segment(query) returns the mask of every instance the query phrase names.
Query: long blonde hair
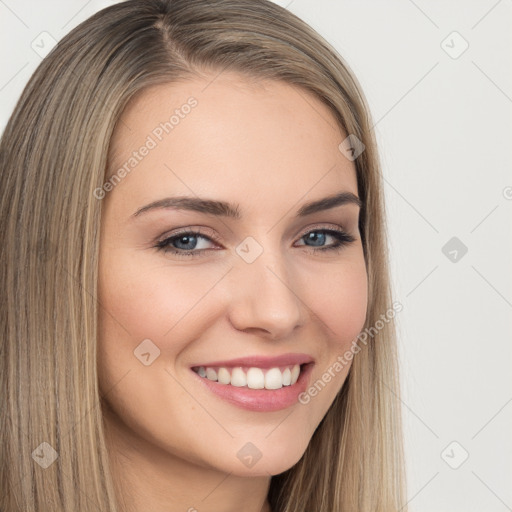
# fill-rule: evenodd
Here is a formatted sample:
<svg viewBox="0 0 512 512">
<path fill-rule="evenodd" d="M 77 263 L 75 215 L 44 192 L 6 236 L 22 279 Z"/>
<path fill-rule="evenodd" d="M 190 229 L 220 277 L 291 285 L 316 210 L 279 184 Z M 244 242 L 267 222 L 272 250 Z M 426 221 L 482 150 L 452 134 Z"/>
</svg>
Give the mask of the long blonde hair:
<svg viewBox="0 0 512 512">
<path fill-rule="evenodd" d="M 338 53 L 310 27 L 294 15 L 267 0 L 129 0 L 100 11 L 66 35 L 40 65 L 25 88 L 0 140 L 0 166 L 2 189 L 0 204 L 1 297 L 0 392 L 2 407 L 0 450 L 0 509 L 7 512 L 64 511 L 120 511 L 105 442 L 96 364 L 97 314 L 101 305 L 97 299 L 99 233 L 102 203 L 92 193 L 106 181 L 110 140 L 124 107 L 136 93 L 152 85 L 177 81 L 209 71 L 233 70 L 251 78 L 279 80 L 311 92 L 331 109 L 343 133 L 355 135 L 366 147 L 355 161 L 359 195 L 363 203 L 360 226 L 369 282 L 366 327 L 373 327 L 391 306 L 392 295 L 389 277 L 382 178 L 368 107 L 356 79 Z M 405 512 L 405 490 L 395 326 L 391 318 L 356 354 L 346 382 L 315 432 L 302 458 L 295 466 L 271 479 L 269 498 L 273 512 Z"/>
</svg>

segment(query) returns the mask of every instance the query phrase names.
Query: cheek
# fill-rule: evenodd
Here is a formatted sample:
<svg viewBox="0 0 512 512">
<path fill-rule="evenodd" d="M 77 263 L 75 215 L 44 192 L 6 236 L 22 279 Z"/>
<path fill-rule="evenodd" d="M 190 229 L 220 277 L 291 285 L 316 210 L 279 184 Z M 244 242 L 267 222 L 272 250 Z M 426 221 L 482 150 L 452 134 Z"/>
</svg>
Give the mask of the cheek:
<svg viewBox="0 0 512 512">
<path fill-rule="evenodd" d="M 306 302 L 314 316 L 312 321 L 318 325 L 323 348 L 318 354 L 319 358 L 310 382 L 310 385 L 299 399 L 307 412 L 304 421 L 312 433 L 325 415 L 345 382 L 352 363 L 352 358 L 345 356 L 363 328 L 366 319 L 368 295 L 367 290 L 368 281 L 364 259 L 355 258 L 351 260 L 346 260 L 328 271 L 316 273 L 316 280 L 311 274 L 305 282 L 315 284 L 314 288 L 309 283 Z"/>
<path fill-rule="evenodd" d="M 174 269 L 164 258 L 156 264 L 142 259 L 135 251 L 107 251 L 100 263 L 99 292 L 101 307 L 99 311 L 99 332 L 98 367 L 101 389 L 108 389 L 121 379 L 129 370 L 132 378 L 143 378 L 145 370 L 163 371 L 180 365 L 182 354 L 186 354 L 187 348 L 207 330 L 218 314 L 219 308 L 218 301 L 212 301 L 213 289 L 225 272 L 224 268 L 211 269 L 200 272 L 196 267 L 174 264 Z M 145 353 L 150 349 L 152 362 L 147 368 L 137 355 Z"/>
<path fill-rule="evenodd" d="M 135 257 L 127 257 L 123 259 L 116 259 L 116 265 L 111 265 L 106 259 L 105 268 L 111 269 L 100 276 L 100 299 L 106 310 L 105 321 L 112 325 L 111 319 L 107 319 L 108 313 L 124 327 L 124 336 L 128 333 L 133 340 L 146 338 L 163 339 L 177 325 L 181 330 L 187 322 L 187 316 L 205 295 L 218 278 L 214 275 L 200 275 L 191 268 L 178 267 L 174 271 L 164 264 L 156 266 L 144 264 Z M 199 317 L 194 315 L 195 321 Z"/>
<path fill-rule="evenodd" d="M 368 282 L 364 259 L 340 265 L 338 270 L 316 275 L 316 279 L 308 279 L 308 282 L 316 282 L 315 286 L 309 294 L 309 305 L 314 312 L 324 323 L 327 335 L 333 345 L 344 347 L 356 337 L 364 326 L 367 310 L 368 295 L 367 290 Z"/>
</svg>

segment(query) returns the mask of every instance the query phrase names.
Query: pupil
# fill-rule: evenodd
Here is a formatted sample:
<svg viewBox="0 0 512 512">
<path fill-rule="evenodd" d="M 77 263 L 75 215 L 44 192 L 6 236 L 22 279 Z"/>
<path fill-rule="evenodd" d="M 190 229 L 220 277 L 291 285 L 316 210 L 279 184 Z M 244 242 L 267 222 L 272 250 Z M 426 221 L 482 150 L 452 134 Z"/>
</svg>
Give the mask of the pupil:
<svg viewBox="0 0 512 512">
<path fill-rule="evenodd" d="M 193 242 L 196 237 L 195 236 L 191 236 L 185 235 L 176 240 L 179 245 L 181 242 L 181 241 L 185 240 L 184 245 L 186 245 L 188 241 L 189 244 L 192 239 Z M 189 250 L 195 248 L 193 247 L 180 247 L 187 250 Z"/>
<path fill-rule="evenodd" d="M 313 232 L 309 234 L 308 238 L 309 240 L 314 242 L 317 241 L 324 242 L 323 236 L 324 237 L 326 236 L 325 233 L 318 234 L 317 232 Z M 316 245 L 322 245 L 322 243 L 318 244 Z"/>
</svg>

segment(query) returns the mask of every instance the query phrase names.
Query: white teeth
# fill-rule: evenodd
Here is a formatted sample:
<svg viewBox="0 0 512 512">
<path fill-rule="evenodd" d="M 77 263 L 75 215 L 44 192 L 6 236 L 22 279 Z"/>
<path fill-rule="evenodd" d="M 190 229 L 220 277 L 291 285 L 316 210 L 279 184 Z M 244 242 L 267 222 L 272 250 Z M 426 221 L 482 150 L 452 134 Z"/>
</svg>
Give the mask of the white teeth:
<svg viewBox="0 0 512 512">
<path fill-rule="evenodd" d="M 222 384 L 231 385 L 237 387 L 247 387 L 251 389 L 264 389 L 273 390 L 296 384 L 300 374 L 300 365 L 297 364 L 292 366 L 287 367 L 282 370 L 277 367 L 264 370 L 256 367 L 249 367 L 246 373 L 242 367 L 235 367 L 230 370 L 224 367 L 214 368 L 201 366 L 195 371 L 202 377 L 213 381 L 217 381 Z"/>
<path fill-rule="evenodd" d="M 212 368 L 206 368 L 206 377 L 210 380 L 217 381 L 217 372 Z"/>
<path fill-rule="evenodd" d="M 262 370 L 258 368 L 253 368 L 248 369 L 247 376 L 247 386 L 252 389 L 263 389 L 265 386 L 265 378 Z"/>
<path fill-rule="evenodd" d="M 247 385 L 247 378 L 245 373 L 242 369 L 237 367 L 232 370 L 231 379 L 231 385 L 234 386 L 239 387 L 243 387 Z"/>
<path fill-rule="evenodd" d="M 281 371 L 277 368 L 272 368 L 266 373 L 265 378 L 265 389 L 280 389 L 283 385 L 283 377 Z"/>
<path fill-rule="evenodd" d="M 222 384 L 230 384 L 231 377 L 229 371 L 225 368 L 220 367 L 218 373 L 218 382 Z"/>
<path fill-rule="evenodd" d="M 291 385 L 295 384 L 298 379 L 300 372 L 300 367 L 299 365 L 295 365 L 292 369 L 291 374 Z"/>
</svg>

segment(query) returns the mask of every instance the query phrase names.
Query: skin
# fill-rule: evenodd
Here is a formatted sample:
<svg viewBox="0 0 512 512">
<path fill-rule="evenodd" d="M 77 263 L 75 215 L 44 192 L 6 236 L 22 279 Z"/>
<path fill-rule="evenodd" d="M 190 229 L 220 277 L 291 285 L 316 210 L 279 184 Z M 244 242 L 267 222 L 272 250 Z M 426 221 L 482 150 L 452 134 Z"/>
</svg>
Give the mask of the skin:
<svg viewBox="0 0 512 512">
<path fill-rule="evenodd" d="M 202 386 L 189 367 L 194 363 L 254 355 L 272 356 L 290 352 L 309 353 L 316 361 L 309 384 L 314 383 L 350 345 L 364 326 L 367 304 L 367 275 L 358 224 L 359 207 L 351 203 L 301 218 L 295 216 L 300 205 L 344 190 L 358 195 L 355 166 L 337 148 L 346 135 L 341 132 L 328 108 L 308 92 L 276 81 L 256 82 L 232 72 L 153 87 L 135 97 L 124 112 L 113 138 L 110 172 L 119 168 L 141 146 L 156 127 L 192 96 L 199 102 L 103 199 L 99 275 L 100 325 L 98 355 L 99 386 L 104 398 L 105 421 L 114 474 L 128 510 L 235 512 L 269 512 L 266 498 L 271 476 L 284 472 L 300 460 L 315 430 L 344 383 L 350 366 L 346 366 L 306 405 L 298 403 L 278 412 L 250 412 L 220 399 Z M 177 209 L 158 209 L 133 217 L 133 213 L 144 205 L 172 195 L 200 196 L 238 203 L 243 219 L 237 220 Z M 207 237 L 185 245 L 174 242 L 173 248 L 211 249 L 196 257 L 181 257 L 153 248 L 156 242 L 186 227 L 200 228 Z M 338 251 L 314 252 L 314 248 L 337 244 L 329 233 L 316 246 L 303 235 L 321 229 L 343 229 L 356 239 Z M 263 253 L 250 265 L 237 254 L 236 247 L 249 235 L 263 247 Z M 144 339 L 151 339 L 161 354 L 147 367 L 133 353 Z M 263 455 L 253 467 L 246 467 L 235 454 L 250 441 Z"/>
</svg>

